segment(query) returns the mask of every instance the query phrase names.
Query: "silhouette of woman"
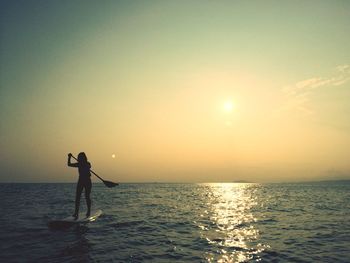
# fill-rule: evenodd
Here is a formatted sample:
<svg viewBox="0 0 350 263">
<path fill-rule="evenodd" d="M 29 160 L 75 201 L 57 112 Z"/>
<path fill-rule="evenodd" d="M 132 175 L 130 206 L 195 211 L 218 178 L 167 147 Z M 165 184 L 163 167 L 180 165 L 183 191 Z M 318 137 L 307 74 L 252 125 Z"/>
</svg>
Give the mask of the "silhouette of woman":
<svg viewBox="0 0 350 263">
<path fill-rule="evenodd" d="M 90 196 L 92 185 L 90 175 L 91 177 L 90 171 L 91 165 L 88 161 L 85 153 L 81 151 L 78 155 L 78 162 L 76 163 L 72 163 L 71 160 L 72 155 L 70 152 L 68 155 L 68 160 L 67 165 L 70 167 L 77 167 L 79 172 L 79 177 L 76 189 L 75 207 L 75 211 L 73 215 L 74 219 L 78 219 L 81 193 L 85 187 L 85 197 L 87 206 L 87 210 L 86 217 L 90 217 L 91 207 L 91 201 Z"/>
</svg>

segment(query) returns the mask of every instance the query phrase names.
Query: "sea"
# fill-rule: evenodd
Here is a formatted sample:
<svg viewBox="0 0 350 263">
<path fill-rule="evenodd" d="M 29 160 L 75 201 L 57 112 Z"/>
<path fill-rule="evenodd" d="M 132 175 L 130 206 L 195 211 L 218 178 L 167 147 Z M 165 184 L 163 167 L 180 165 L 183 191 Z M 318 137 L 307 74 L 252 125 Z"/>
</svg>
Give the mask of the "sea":
<svg viewBox="0 0 350 263">
<path fill-rule="evenodd" d="M 262 184 L 248 183 L 217 183 L 183 184 L 150 183 L 122 184 L 112 189 L 98 183 L 92 185 L 93 210 L 100 209 L 104 212 L 95 222 L 73 226 L 62 229 L 54 229 L 47 227 L 50 220 L 63 218 L 73 214 L 75 193 L 75 183 L 61 184 L 0 184 L 0 262 L 9 262 L 350 262 L 350 181 L 337 181 L 333 182 Z M 86 211 L 84 196 L 82 194 L 81 211 Z"/>
</svg>

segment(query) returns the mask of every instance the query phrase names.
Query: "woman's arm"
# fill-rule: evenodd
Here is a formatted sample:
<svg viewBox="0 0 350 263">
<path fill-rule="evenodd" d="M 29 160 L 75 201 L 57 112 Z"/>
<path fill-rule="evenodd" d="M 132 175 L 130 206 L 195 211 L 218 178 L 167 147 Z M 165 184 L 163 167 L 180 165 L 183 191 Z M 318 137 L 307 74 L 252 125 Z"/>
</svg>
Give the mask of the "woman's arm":
<svg viewBox="0 0 350 263">
<path fill-rule="evenodd" d="M 71 160 L 72 154 L 70 153 L 68 154 L 68 158 L 67 165 L 70 167 L 78 167 L 78 163 L 72 163 Z"/>
</svg>

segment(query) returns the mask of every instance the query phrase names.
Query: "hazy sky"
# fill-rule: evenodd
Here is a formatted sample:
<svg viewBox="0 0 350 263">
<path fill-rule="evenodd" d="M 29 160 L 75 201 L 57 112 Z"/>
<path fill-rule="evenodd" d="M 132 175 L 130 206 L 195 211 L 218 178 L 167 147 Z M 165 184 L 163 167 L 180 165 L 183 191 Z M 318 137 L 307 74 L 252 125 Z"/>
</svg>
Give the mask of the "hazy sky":
<svg viewBox="0 0 350 263">
<path fill-rule="evenodd" d="M 19 1 L 1 1 L 1 36 L 0 61 L 1 67 L 0 112 L 0 182 L 65 182 L 77 180 L 77 171 L 66 166 L 66 153 L 85 151 L 95 171 L 108 180 L 124 182 L 164 181 L 177 182 L 206 182 L 244 180 L 266 182 L 342 178 L 350 178 L 350 1 L 164 1 Z"/>
</svg>

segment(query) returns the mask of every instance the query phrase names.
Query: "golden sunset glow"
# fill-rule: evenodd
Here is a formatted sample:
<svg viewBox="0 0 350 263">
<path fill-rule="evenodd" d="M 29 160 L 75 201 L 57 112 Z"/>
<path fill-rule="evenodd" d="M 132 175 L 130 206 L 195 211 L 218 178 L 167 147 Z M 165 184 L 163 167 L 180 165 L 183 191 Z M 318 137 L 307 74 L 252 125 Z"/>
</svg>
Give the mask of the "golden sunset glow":
<svg viewBox="0 0 350 263">
<path fill-rule="evenodd" d="M 232 101 L 226 101 L 224 104 L 224 110 L 227 112 L 232 112 L 233 108 L 234 110 L 234 105 Z"/>
<path fill-rule="evenodd" d="M 120 181 L 140 182 L 149 181 L 204 182 L 242 180 L 264 182 L 346 177 L 349 173 L 350 139 L 349 105 L 350 91 L 350 54 L 348 47 L 349 16 L 344 12 L 346 3 L 313 5 L 307 2 L 302 9 L 292 1 L 275 5 L 248 1 L 191 1 L 180 4 L 176 1 L 109 2 L 101 5 L 87 4 L 82 8 L 76 2 L 62 6 L 58 3 L 42 5 L 14 5 L 4 14 L 1 44 L 1 91 L 0 100 L 1 168 L 10 175 L 6 180 L 42 180 L 50 173 L 50 180 L 72 180 L 62 164 L 67 152 L 77 153 L 84 151 L 96 170 Z M 319 15 L 319 20 L 312 19 L 306 10 Z M 35 178 L 21 177 L 29 169 Z M 19 165 L 17 160 L 27 160 Z"/>
</svg>

